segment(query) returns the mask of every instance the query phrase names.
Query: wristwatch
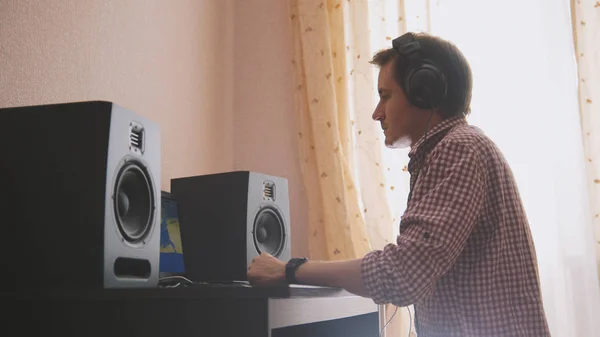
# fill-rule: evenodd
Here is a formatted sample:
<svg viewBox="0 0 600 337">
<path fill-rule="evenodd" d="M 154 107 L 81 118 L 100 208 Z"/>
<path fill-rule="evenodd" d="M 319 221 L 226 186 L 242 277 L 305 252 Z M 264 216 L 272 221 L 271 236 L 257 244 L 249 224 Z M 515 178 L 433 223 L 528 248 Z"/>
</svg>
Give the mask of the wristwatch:
<svg viewBox="0 0 600 337">
<path fill-rule="evenodd" d="M 289 284 L 297 284 L 296 273 L 297 268 L 303 264 L 308 261 L 308 259 L 304 257 L 300 257 L 302 258 L 293 258 L 288 261 L 285 268 L 285 274 L 286 282 Z"/>
</svg>

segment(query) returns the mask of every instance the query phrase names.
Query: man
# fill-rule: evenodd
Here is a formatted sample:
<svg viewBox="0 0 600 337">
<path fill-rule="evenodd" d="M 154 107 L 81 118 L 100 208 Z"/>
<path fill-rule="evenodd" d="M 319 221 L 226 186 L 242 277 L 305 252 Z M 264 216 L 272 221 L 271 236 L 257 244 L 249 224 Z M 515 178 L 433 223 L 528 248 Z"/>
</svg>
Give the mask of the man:
<svg viewBox="0 0 600 337">
<path fill-rule="evenodd" d="M 498 148 L 481 130 L 468 124 L 465 117 L 470 111 L 472 79 L 470 67 L 461 52 L 449 42 L 426 34 L 406 34 L 393 41 L 393 48 L 377 53 L 371 62 L 380 68 L 378 82 L 380 101 L 373 114 L 373 119 L 381 124 L 387 147 L 410 147 L 408 168 L 411 175 L 408 204 L 401 220 L 398 241 L 356 260 L 323 262 L 300 259 L 280 261 L 267 254 L 256 257 L 247 272 L 251 284 L 297 283 L 310 285 L 339 287 L 361 296 L 372 298 L 377 304 L 392 303 L 398 306 L 415 305 L 415 324 L 419 337 L 485 337 L 550 336 L 541 297 L 535 250 L 526 216 L 512 172 Z"/>
</svg>

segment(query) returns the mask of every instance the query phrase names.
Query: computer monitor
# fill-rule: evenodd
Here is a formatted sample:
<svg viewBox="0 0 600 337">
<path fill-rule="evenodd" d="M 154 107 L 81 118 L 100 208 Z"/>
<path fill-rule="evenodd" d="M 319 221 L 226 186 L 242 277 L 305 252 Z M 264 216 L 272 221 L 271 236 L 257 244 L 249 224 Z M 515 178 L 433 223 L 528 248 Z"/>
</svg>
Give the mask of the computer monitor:
<svg viewBox="0 0 600 337">
<path fill-rule="evenodd" d="M 161 218 L 160 253 L 160 261 L 159 270 L 161 277 L 176 275 L 184 275 L 184 269 L 183 250 L 180 231 L 179 209 L 177 201 L 169 192 L 161 191 Z"/>
</svg>

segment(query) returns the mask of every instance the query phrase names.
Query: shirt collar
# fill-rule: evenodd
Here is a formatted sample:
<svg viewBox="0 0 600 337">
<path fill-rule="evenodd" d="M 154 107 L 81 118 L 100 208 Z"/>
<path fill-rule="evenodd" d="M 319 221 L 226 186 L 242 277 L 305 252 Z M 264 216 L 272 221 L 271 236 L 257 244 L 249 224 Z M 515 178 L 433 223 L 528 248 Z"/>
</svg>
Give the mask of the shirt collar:
<svg viewBox="0 0 600 337">
<path fill-rule="evenodd" d="M 465 116 L 457 116 L 446 119 L 442 120 L 440 123 L 431 128 L 427 134 L 427 139 L 424 134 L 412 147 L 408 155 L 410 159 L 411 158 L 429 152 L 429 150 L 437 144 L 449 130 L 459 125 L 466 125 L 467 123 Z"/>
</svg>

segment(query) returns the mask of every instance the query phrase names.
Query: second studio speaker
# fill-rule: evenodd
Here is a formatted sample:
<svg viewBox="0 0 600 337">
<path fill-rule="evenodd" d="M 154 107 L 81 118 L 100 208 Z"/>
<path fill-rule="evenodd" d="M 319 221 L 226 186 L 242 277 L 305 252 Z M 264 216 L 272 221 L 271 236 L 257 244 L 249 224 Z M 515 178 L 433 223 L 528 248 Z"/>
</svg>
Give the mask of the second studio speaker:
<svg viewBox="0 0 600 337">
<path fill-rule="evenodd" d="M 184 260 L 186 275 L 196 282 L 224 282 L 247 281 L 247 270 L 253 258 L 265 252 L 285 261 L 290 258 L 290 220 L 288 182 L 285 178 L 249 171 L 235 171 L 171 179 L 171 192 L 178 201 L 180 210 L 182 244 L 185 248 Z"/>
</svg>

